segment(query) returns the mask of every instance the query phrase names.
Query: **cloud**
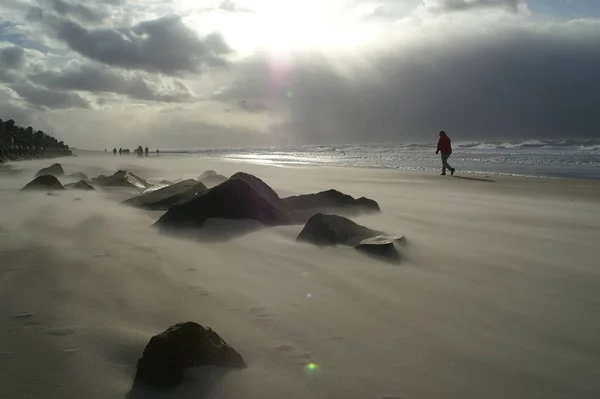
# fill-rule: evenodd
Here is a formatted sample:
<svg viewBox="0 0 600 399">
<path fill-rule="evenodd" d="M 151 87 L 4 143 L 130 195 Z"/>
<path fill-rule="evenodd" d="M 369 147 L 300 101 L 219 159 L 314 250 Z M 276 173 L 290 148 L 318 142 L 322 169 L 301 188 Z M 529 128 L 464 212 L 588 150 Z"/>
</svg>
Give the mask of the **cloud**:
<svg viewBox="0 0 600 399">
<path fill-rule="evenodd" d="M 478 10 L 483 9 L 503 9 L 515 13 L 519 12 L 520 7 L 522 7 L 526 5 L 524 0 L 424 0 L 427 7 L 435 11 L 445 12 Z"/>
<path fill-rule="evenodd" d="M 290 140 L 303 143 L 416 140 L 434 136 L 436 131 L 446 129 L 462 139 L 488 139 L 530 137 L 597 137 L 600 115 L 596 108 L 600 100 L 600 42 L 600 21 L 574 21 L 546 26 L 531 25 L 496 28 L 484 33 L 470 30 L 452 34 L 439 25 L 440 37 L 436 39 L 430 37 L 408 47 L 396 44 L 393 49 L 362 54 L 360 59 L 356 54 L 334 57 L 321 54 L 294 57 L 287 68 L 280 68 L 274 81 L 274 61 L 266 57 L 241 66 L 245 73 L 217 97 L 223 101 L 248 98 L 267 103 L 275 101 L 287 110 L 289 118 L 275 129 L 289 133 Z"/>
<path fill-rule="evenodd" d="M 134 99 L 164 102 L 188 102 L 194 100 L 194 96 L 190 91 L 181 81 L 164 79 L 157 76 L 117 70 L 112 68 L 100 65 L 87 63 L 86 64 L 74 63 L 68 67 L 60 70 L 47 70 L 37 72 L 30 77 L 33 82 L 49 89 L 67 91 L 73 90 L 97 93 L 114 93 L 124 95 Z"/>
<path fill-rule="evenodd" d="M 23 48 L 19 46 L 12 46 L 0 50 L 0 71 L 6 69 L 15 69 L 21 67 L 25 63 L 25 58 L 24 54 L 25 52 Z"/>
<path fill-rule="evenodd" d="M 79 3 L 74 4 L 63 0 L 42 0 L 42 4 L 46 4 L 53 11 L 62 16 L 75 18 L 84 22 L 101 22 L 108 14 L 97 9 L 89 8 Z"/>
<path fill-rule="evenodd" d="M 217 9 L 223 11 L 233 12 L 238 13 L 253 13 L 254 11 L 248 8 L 239 5 L 235 2 L 232 0 L 224 0 L 218 5 Z"/>
<path fill-rule="evenodd" d="M 129 29 L 119 29 L 109 28 L 87 29 L 72 20 L 60 20 L 55 23 L 57 37 L 65 43 L 73 50 L 86 57 L 109 65 L 132 69 L 144 70 L 150 72 L 158 72 L 170 75 L 178 75 L 185 72 L 199 72 L 202 65 L 217 66 L 222 66 L 226 64 L 225 55 L 232 51 L 219 34 L 212 34 L 200 39 L 196 33 L 185 25 L 180 16 L 168 16 L 147 21 L 138 24 Z"/>
<path fill-rule="evenodd" d="M 92 104 L 89 100 L 76 93 L 68 93 L 50 90 L 24 82 L 10 84 L 10 88 L 29 103 L 42 109 L 50 109 L 91 108 Z"/>
</svg>

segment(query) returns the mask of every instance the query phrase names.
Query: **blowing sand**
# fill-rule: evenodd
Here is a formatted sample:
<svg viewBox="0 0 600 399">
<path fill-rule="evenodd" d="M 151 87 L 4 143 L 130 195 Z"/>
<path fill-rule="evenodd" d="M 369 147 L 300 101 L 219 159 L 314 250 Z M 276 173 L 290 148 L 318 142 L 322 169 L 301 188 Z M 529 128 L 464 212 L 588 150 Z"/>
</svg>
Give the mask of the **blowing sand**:
<svg viewBox="0 0 600 399">
<path fill-rule="evenodd" d="M 122 158 L 102 155 L 59 159 L 67 173 L 110 174 L 123 167 L 153 181 L 195 178 L 209 168 L 228 176 L 239 170 L 255 174 L 284 196 L 334 188 L 354 196 L 367 196 L 380 202 L 382 214 L 352 218 L 358 223 L 390 233 L 407 235 L 406 262 L 396 267 L 367 258 L 346 247 L 321 249 L 294 241 L 302 226 L 266 229 L 223 243 L 201 243 L 161 235 L 150 226 L 162 213 L 136 210 L 117 203 L 135 193 L 132 189 L 106 192 L 64 192 L 57 196 L 19 191 L 48 160 L 17 163 L 0 168 L 0 398 L 221 398 L 225 399 L 512 398 L 600 398 L 600 181 L 468 176 L 461 178 L 389 170 L 337 168 L 289 168 L 187 158 Z M 243 355 L 250 368 L 231 372 L 202 367 L 189 372 L 183 386 L 165 392 L 131 390 L 135 365 L 150 337 L 176 322 L 190 320 L 211 327 Z"/>
</svg>

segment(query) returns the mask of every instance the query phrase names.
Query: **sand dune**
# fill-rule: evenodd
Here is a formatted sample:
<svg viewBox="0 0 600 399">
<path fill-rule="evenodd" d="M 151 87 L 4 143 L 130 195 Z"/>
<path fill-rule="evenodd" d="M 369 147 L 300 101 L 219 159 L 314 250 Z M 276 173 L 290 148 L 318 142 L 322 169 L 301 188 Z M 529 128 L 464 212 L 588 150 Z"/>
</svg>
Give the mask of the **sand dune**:
<svg viewBox="0 0 600 399">
<path fill-rule="evenodd" d="M 228 177 L 239 170 L 257 175 L 284 197 L 334 188 L 355 197 L 366 196 L 378 201 L 383 213 L 352 218 L 359 224 L 390 233 L 407 235 L 406 262 L 397 267 L 373 260 L 345 247 L 321 249 L 294 241 L 302 226 L 267 228 L 223 243 L 194 242 L 160 234 L 150 226 L 163 214 L 126 207 L 117 202 L 134 194 L 132 189 L 92 192 L 66 191 L 57 196 L 18 191 L 48 162 L 34 161 L 2 166 L 0 178 L 0 396 L 20 398 L 262 398 L 364 399 L 369 398 L 600 398 L 600 265 L 600 181 L 468 176 L 460 178 L 388 170 L 337 168 L 286 168 L 213 160 L 167 157 L 144 159 L 89 155 L 60 160 L 67 174 L 82 172 L 91 177 L 126 169 L 151 181 L 196 178 L 208 168 Z M 167 392 L 131 390 L 135 364 L 149 338 L 175 322 L 190 320 L 212 327 L 243 356 L 250 368 L 232 372 L 203 368 L 192 370 L 183 386 Z"/>
</svg>

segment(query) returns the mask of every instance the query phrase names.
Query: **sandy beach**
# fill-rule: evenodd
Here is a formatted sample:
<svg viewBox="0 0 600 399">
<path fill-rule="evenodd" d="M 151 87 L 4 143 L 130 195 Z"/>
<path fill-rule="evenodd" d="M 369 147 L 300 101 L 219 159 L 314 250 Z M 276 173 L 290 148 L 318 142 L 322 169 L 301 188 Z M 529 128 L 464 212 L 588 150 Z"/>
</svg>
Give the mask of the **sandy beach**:
<svg viewBox="0 0 600 399">
<path fill-rule="evenodd" d="M 100 398 L 311 399 L 566 398 L 600 398 L 600 201 L 600 181 L 477 175 L 440 176 L 436 174 L 379 169 L 312 167 L 288 167 L 187 157 L 140 158 L 84 154 L 59 160 L 67 173 L 83 172 L 90 177 L 126 169 L 150 181 L 196 178 L 209 169 L 228 176 L 241 170 L 261 178 L 283 197 L 334 188 L 355 197 L 366 196 L 379 202 L 382 213 L 351 218 L 359 224 L 408 238 L 402 265 L 392 265 L 371 259 L 345 247 L 321 248 L 294 241 L 303 225 L 268 228 L 217 244 L 164 236 L 151 226 L 163 212 L 137 210 L 118 203 L 136 194 L 134 189 L 87 192 L 65 191 L 56 196 L 18 191 L 51 161 L 18 162 L 0 166 L 0 398 Z M 249 368 L 232 372 L 210 367 L 190 369 L 182 386 L 166 391 L 131 390 L 136 363 L 150 337 L 176 322 L 190 320 L 211 327 L 243 355 Z"/>
</svg>

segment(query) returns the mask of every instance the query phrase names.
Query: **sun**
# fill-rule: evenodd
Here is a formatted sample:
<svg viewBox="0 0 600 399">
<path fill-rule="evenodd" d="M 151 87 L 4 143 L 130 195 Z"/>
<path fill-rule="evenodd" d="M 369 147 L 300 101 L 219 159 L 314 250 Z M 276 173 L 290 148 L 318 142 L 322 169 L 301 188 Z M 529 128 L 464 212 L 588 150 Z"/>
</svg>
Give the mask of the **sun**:
<svg viewBox="0 0 600 399">
<path fill-rule="evenodd" d="M 240 48 L 263 50 L 273 55 L 282 55 L 302 50 L 327 49 L 349 46 L 355 43 L 359 34 L 348 15 L 347 1 L 340 0 L 249 0 L 240 4 L 252 11 L 238 16 L 235 22 L 226 24 L 229 37 L 238 44 Z"/>
</svg>

